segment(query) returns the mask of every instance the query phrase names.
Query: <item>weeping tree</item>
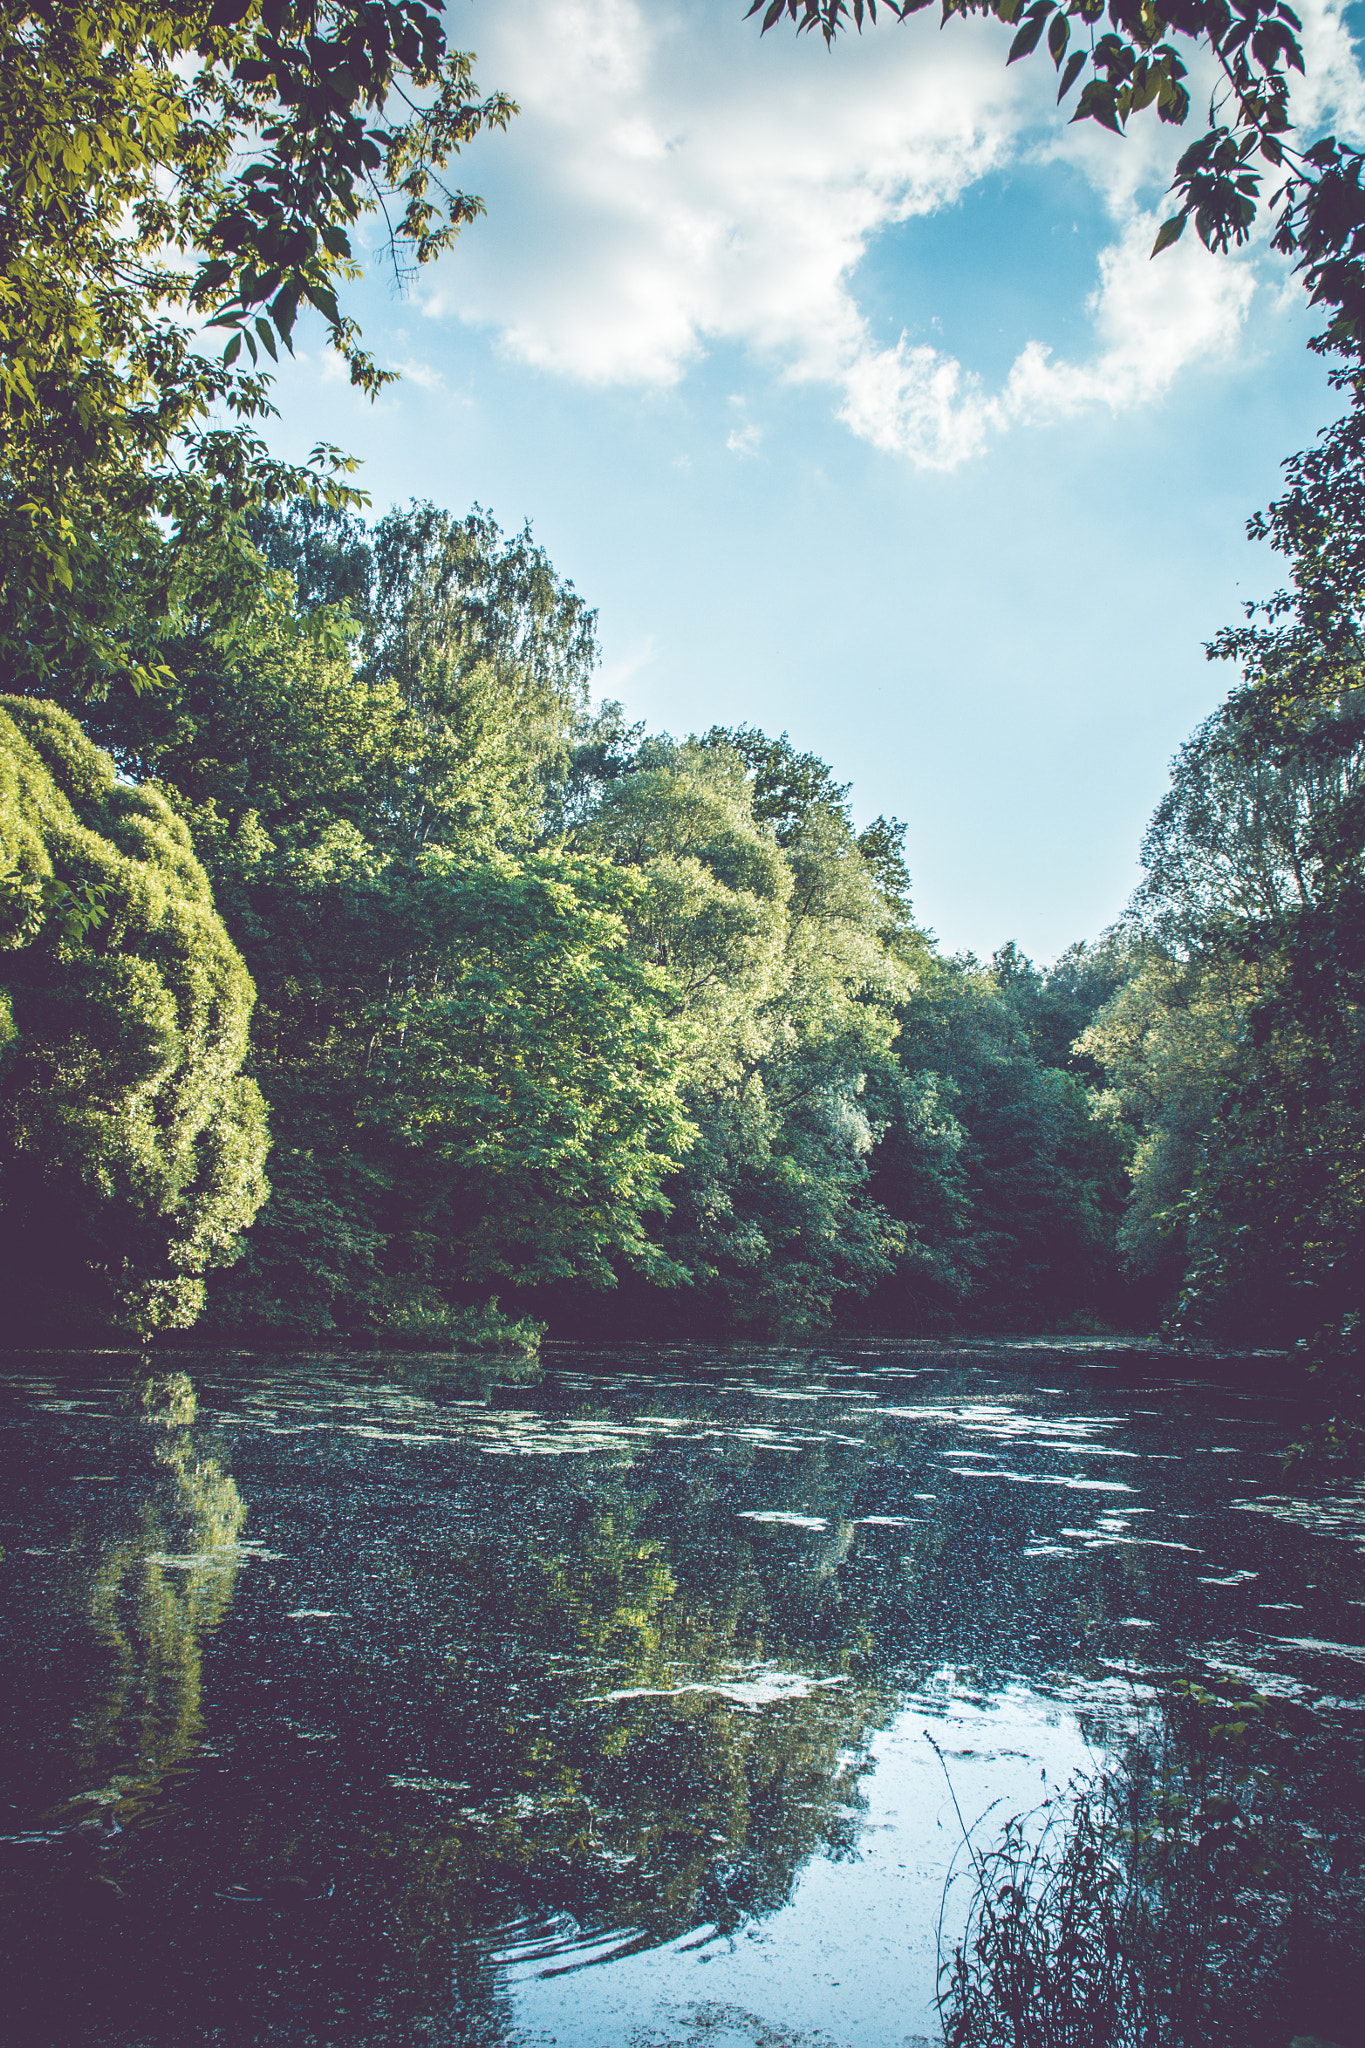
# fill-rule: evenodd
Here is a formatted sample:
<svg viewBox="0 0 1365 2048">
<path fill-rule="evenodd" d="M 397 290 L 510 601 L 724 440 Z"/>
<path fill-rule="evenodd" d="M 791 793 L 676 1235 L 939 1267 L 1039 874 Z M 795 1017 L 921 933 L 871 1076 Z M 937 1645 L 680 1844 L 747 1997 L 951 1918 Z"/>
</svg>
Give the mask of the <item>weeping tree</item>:
<svg viewBox="0 0 1365 2048">
<path fill-rule="evenodd" d="M 232 1260 L 265 1195 L 266 1113 L 257 1084 L 242 1074 L 255 989 L 228 937 L 186 830 L 156 792 L 117 781 L 110 758 L 91 744 L 68 714 L 47 703 L 0 698 L 0 1287 L 11 1327 L 146 1333 L 189 1325 L 203 1303 L 206 1271 Z"/>
</svg>

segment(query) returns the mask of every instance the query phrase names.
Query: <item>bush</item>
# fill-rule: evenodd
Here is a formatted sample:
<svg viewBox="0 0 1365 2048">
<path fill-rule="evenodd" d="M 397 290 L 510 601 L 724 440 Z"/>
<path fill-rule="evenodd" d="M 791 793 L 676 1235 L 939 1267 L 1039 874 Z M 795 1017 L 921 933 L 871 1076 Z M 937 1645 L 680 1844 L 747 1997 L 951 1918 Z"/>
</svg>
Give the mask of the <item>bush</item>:
<svg viewBox="0 0 1365 2048">
<path fill-rule="evenodd" d="M 1185 1682 L 1171 1688 L 1119 1757 L 1029 1815 L 1011 1818 L 995 1846 L 980 1851 L 964 1828 L 972 1890 L 965 1929 L 940 1969 L 939 2009 L 947 2048 L 1241 2048 L 1269 2048 L 1315 2032 L 1344 2042 L 1351 2014 L 1365 2008 L 1365 1893 L 1360 1880 L 1360 1778 L 1323 1722 L 1274 1715 L 1267 1700 L 1238 1686 L 1212 1691 Z"/>
<path fill-rule="evenodd" d="M 192 1324 L 204 1300 L 204 1272 L 232 1260 L 265 1194 L 266 1116 L 260 1091 L 242 1072 L 254 995 L 250 978 L 214 908 L 210 888 L 185 829 L 157 793 L 117 782 L 110 758 L 90 744 L 71 717 L 48 703 L 0 698 L 0 1287 L 10 1333 L 148 1332 Z"/>
</svg>

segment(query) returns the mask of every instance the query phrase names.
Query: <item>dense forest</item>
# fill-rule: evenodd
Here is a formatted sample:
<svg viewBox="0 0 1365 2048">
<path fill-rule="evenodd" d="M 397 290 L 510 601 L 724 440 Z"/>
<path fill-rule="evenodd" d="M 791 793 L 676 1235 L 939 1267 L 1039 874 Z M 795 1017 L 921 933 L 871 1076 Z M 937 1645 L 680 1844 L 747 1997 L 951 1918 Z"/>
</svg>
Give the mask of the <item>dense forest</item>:
<svg viewBox="0 0 1365 2048">
<path fill-rule="evenodd" d="M 1365 724 L 1348 689 L 1288 716 L 1276 697 L 1303 659 L 1301 623 L 1229 640 L 1242 674 L 1226 705 L 1184 747 L 1143 849 L 1145 882 L 1119 927 L 1040 969 L 1008 943 L 988 962 L 945 958 L 913 918 L 902 823 L 880 817 L 859 833 L 833 767 L 742 724 L 679 740 L 629 726 L 619 704 L 591 704 L 595 618 L 525 533 L 416 505 L 368 525 L 352 512 L 292 503 L 182 560 L 181 630 L 160 640 L 161 682 L 5 700 L 5 1286 L 35 1330 L 186 1328 L 264 1338 L 444 1342 L 530 1314 L 556 1331 L 812 1332 L 838 1321 L 889 1332 L 1089 1329 L 1174 1318 L 1188 1332 L 1290 1342 L 1350 1307 L 1359 1276 L 1358 1016 L 1324 964 L 1354 883 Z"/>
<path fill-rule="evenodd" d="M 482 99 L 435 16 L 414 5 L 326 14 L 249 5 L 148 17 L 134 6 L 9 21 L 3 220 L 3 590 L 0 594 L 0 1273 L 12 1333 L 529 1345 L 535 1334 L 1154 1329 L 1239 1343 L 1304 1344 L 1351 1378 L 1362 1284 L 1365 697 L 1360 685 L 1362 422 L 1349 233 L 1315 210 L 1328 159 L 1290 197 L 1350 407 L 1260 524 L 1289 567 L 1290 589 L 1216 643 L 1234 678 L 1225 703 L 1182 748 L 1142 849 L 1143 885 L 1114 929 L 1041 967 L 1006 942 L 990 961 L 946 957 L 913 915 L 904 823 L 880 817 L 859 832 L 838 768 L 744 722 L 681 737 L 647 732 L 593 693 L 595 615 L 526 532 L 505 536 L 490 515 L 414 504 L 368 520 L 336 450 L 290 470 L 258 439 L 271 357 L 310 307 L 363 387 L 383 382 L 335 300 L 375 176 L 401 201 L 391 231 L 416 262 L 436 254 L 479 203 L 440 187 L 441 166 L 512 103 Z M 1181 185 L 1214 247 L 1237 175 Z M 427 96 L 403 124 L 381 111 L 404 76 Z M 1276 111 L 1265 97 L 1245 118 L 1273 154 Z M 184 324 L 190 313 L 227 331 L 221 352 Z M 1255 63 L 1278 79 L 1286 53 L 1267 43 Z M 805 26 L 840 27 L 839 7 L 806 10 Z"/>
</svg>

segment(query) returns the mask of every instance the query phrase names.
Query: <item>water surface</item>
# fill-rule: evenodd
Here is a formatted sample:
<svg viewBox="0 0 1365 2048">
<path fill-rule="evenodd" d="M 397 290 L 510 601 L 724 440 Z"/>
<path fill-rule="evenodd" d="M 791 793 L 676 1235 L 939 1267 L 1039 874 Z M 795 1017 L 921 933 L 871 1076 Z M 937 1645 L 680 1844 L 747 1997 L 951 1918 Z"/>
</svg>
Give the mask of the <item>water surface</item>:
<svg viewBox="0 0 1365 2048">
<path fill-rule="evenodd" d="M 14 2038 L 35 2042 L 420 2043 L 743 2048 L 931 2042 L 939 1904 L 964 1817 L 1030 1807 L 1119 1734 L 1155 1675 L 1175 1669 L 1242 1678 L 1356 1737 L 1365 1687 L 1365 1513 L 1358 1493 L 1296 1497 L 1280 1475 L 1292 1418 L 1252 1385 L 1126 1380 L 1097 1356 L 881 1349 L 823 1355 L 747 1351 L 559 1352 L 540 1387 L 465 1399 L 433 1366 L 406 1384 L 380 1378 L 373 1360 L 197 1357 L 140 1372 L 130 1360 L 11 1355 L 0 1375 L 6 1803 L 0 1827 Z"/>
</svg>

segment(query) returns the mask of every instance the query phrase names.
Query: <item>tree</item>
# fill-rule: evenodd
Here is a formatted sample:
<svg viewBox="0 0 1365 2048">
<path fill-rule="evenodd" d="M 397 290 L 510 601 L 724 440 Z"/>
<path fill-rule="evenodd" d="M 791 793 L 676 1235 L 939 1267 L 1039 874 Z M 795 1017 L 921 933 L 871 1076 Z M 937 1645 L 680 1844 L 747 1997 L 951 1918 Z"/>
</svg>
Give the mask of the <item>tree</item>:
<svg viewBox="0 0 1365 2048">
<path fill-rule="evenodd" d="M 1235 959 L 1216 953 L 1184 960 L 1155 944 L 1079 1039 L 1079 1048 L 1108 1082 L 1100 1107 L 1137 1134 L 1130 1172 L 1131 1190 L 1117 1237 L 1118 1248 L 1131 1274 L 1153 1278 L 1168 1301 L 1179 1287 L 1189 1253 L 1185 1223 L 1190 1192 L 1208 1143 L 1222 1094 L 1236 1065 L 1240 1043 L 1257 990 L 1252 976 Z"/>
<path fill-rule="evenodd" d="M 303 491 L 337 506 L 356 496 L 341 480 L 349 460 L 321 447 L 302 470 L 272 460 L 252 425 L 271 409 L 261 359 L 290 346 L 300 311 L 312 308 L 359 386 L 373 392 L 386 380 L 338 303 L 337 286 L 357 272 L 350 236 L 364 214 L 383 211 L 395 266 L 429 261 L 481 207 L 440 180 L 449 159 L 485 126 L 503 126 L 515 110 L 503 95 L 479 100 L 467 55 L 447 49 L 440 12 L 417 0 L 204 0 L 157 10 L 143 0 L 56 1 L 0 9 L 0 446 L 0 659 L 26 690 L 74 675 L 94 695 L 119 674 L 146 684 L 159 673 L 158 629 L 168 610 L 168 560 L 184 537 L 248 504 Z"/>
<path fill-rule="evenodd" d="M 1029 56 L 1044 41 L 1060 77 L 1058 101 L 1066 100 L 1086 74 L 1072 120 L 1092 120 L 1121 135 L 1132 116 L 1154 107 L 1161 121 L 1182 126 L 1190 113 L 1186 57 L 1198 52 L 1211 56 L 1218 76 L 1206 133 L 1181 154 L 1172 187 L 1178 207 L 1156 237 L 1154 256 L 1178 239 L 1191 216 L 1205 245 L 1219 251 L 1248 239 L 1268 171 L 1281 181 L 1267 203 L 1275 221 L 1272 246 L 1295 257 L 1311 301 L 1328 309 L 1330 326 L 1314 346 L 1358 364 L 1365 350 L 1365 154 L 1327 135 L 1303 149 L 1290 141 L 1289 73 L 1304 70 L 1299 18 L 1283 0 L 1159 0 L 1159 4 L 1096 0 L 942 0 L 942 24 L 955 16 L 986 15 L 1016 30 L 1006 62 Z M 786 15 L 801 33 L 819 30 L 828 45 L 851 23 L 860 32 L 865 18 L 875 23 L 878 0 L 753 0 L 748 15 L 762 13 L 765 33 Z M 881 0 L 887 12 L 902 21 L 927 9 L 932 0 Z"/>
<path fill-rule="evenodd" d="M 275 1122 L 272 1189 L 241 1266 L 213 1289 L 209 1322 L 308 1337 L 336 1327 L 441 1341 L 494 1289 L 574 1277 L 603 1286 L 632 1263 L 663 1275 L 668 1263 L 642 1220 L 666 1206 L 662 1188 L 689 1136 L 677 1099 L 682 1055 L 672 984 L 627 944 L 641 885 L 613 862 L 536 847 L 547 776 L 579 720 L 593 619 L 525 533 L 506 543 L 485 514 L 461 523 L 421 506 L 358 538 L 341 521 L 256 521 L 277 560 L 302 535 L 318 591 L 339 562 L 359 611 L 333 610 L 330 632 L 300 610 L 291 576 L 230 535 L 202 542 L 190 581 L 205 601 L 166 648 L 170 681 L 141 695 L 121 680 L 85 714 L 126 773 L 154 776 L 192 835 L 260 991 L 251 1057 Z M 384 555 L 387 595 L 378 609 L 372 549 Z"/>
<path fill-rule="evenodd" d="M 896 1050 L 901 1069 L 913 1087 L 913 1118 L 897 1129 L 897 1142 L 873 1178 L 876 1196 L 909 1222 L 916 1257 L 883 1295 L 886 1310 L 902 1298 L 917 1317 L 958 1313 L 999 1326 L 1046 1327 L 1113 1309 L 1113 1234 L 1124 1193 L 1125 1135 L 1094 1116 L 1093 1096 L 1078 1076 L 1040 1058 L 1020 1013 L 1016 981 L 1036 972 L 1012 947 L 996 956 L 1006 973 L 983 970 L 974 959 L 927 963 L 903 1008 Z"/>
<path fill-rule="evenodd" d="M 639 872 L 646 884 L 631 929 L 636 948 L 670 975 L 691 1040 L 687 1107 L 699 1135 L 670 1190 L 673 1206 L 661 1243 L 696 1286 L 701 1311 L 718 1327 L 807 1328 L 825 1323 L 838 1296 L 861 1293 L 890 1267 L 902 1243 L 902 1229 L 866 1198 L 867 1162 L 878 1132 L 868 1109 L 869 1076 L 888 1066 L 894 1001 L 904 984 L 904 969 L 885 944 L 886 906 L 842 809 L 843 792 L 826 764 L 745 728 L 738 747 L 719 728 L 701 741 L 648 740 L 637 749 L 630 767 L 607 781 L 575 840 Z"/>
<path fill-rule="evenodd" d="M 1172 769 L 1172 782 L 1147 829 L 1141 855 L 1145 878 L 1134 899 L 1130 917 L 1146 932 L 1181 950 L 1205 948 L 1220 934 L 1277 928 L 1311 908 L 1351 850 L 1350 836 L 1365 808 L 1365 706 L 1353 661 L 1337 676 L 1328 701 L 1306 699 L 1301 636 L 1279 634 L 1237 642 L 1258 673 L 1256 685 L 1240 688 L 1181 748 Z"/>
<path fill-rule="evenodd" d="M 550 785 L 562 770 L 584 713 L 587 677 L 596 659 L 595 615 L 557 574 L 528 531 L 505 539 L 491 516 L 477 509 L 461 522 L 424 504 L 390 512 L 374 526 L 297 504 L 251 517 L 250 533 L 214 537 L 179 556 L 178 629 L 162 642 L 167 677 L 154 693 L 118 679 L 99 703 L 70 702 L 127 774 L 163 781 L 195 808 L 214 805 L 220 829 L 236 832 L 251 811 L 273 832 L 300 828 L 304 815 L 351 818 L 374 846 L 410 857 L 430 845 L 525 845 L 539 832 Z"/>
<path fill-rule="evenodd" d="M 1365 1282 L 1359 1251 L 1365 1187 L 1359 1104 L 1365 1085 L 1365 718 L 1351 613 L 1323 614 L 1310 561 L 1288 620 L 1238 629 L 1215 645 L 1245 664 L 1240 685 L 1182 749 L 1142 847 L 1146 876 L 1130 907 L 1134 970 L 1079 1042 L 1109 1080 L 1112 1102 L 1139 1135 L 1120 1245 L 1132 1266 L 1159 1273 L 1177 1320 L 1190 1333 L 1306 1339 L 1357 1314 Z"/>
<path fill-rule="evenodd" d="M 264 1197 L 265 1111 L 258 1087 L 242 1073 L 255 990 L 219 918 L 186 829 L 156 792 L 116 782 L 113 765 L 57 707 L 9 697 L 0 701 L 0 1277 L 11 1322 L 43 1329 L 148 1331 L 191 1324 L 203 1303 L 207 1270 L 232 1260 Z"/>
</svg>

